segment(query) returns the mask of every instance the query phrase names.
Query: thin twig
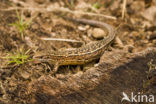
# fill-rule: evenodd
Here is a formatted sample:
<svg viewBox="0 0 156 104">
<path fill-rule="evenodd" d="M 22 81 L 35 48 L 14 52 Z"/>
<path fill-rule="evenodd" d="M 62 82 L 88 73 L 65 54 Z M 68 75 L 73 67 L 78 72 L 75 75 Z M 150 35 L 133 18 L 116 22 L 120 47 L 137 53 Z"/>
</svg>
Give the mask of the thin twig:
<svg viewBox="0 0 156 104">
<path fill-rule="evenodd" d="M 122 13 L 122 18 L 123 20 L 125 15 L 126 9 L 126 4 L 127 0 L 123 0 L 123 4 Z"/>
<path fill-rule="evenodd" d="M 116 17 L 106 15 L 94 13 L 88 12 L 78 11 L 74 10 L 76 11 L 73 11 L 67 8 L 61 7 L 57 8 L 59 7 L 50 6 L 46 8 L 43 8 L 39 7 L 41 8 L 36 8 L 28 6 L 23 8 L 17 7 L 11 7 L 7 9 L 0 9 L 1 11 L 5 11 L 18 10 L 16 9 L 21 10 L 19 9 L 26 10 L 36 11 L 43 12 L 55 12 L 53 11 L 57 12 L 56 11 L 66 12 L 74 14 L 86 15 L 93 16 L 98 16 L 110 19 L 116 20 Z"/>
<path fill-rule="evenodd" d="M 74 14 L 86 15 L 93 16 L 98 16 L 110 19 L 116 20 L 116 17 L 105 15 L 101 14 L 97 13 L 99 14 L 95 13 L 88 12 L 78 11 L 73 11 L 67 8 L 62 7 L 60 8 L 54 8 L 54 10 L 66 12 Z M 52 8 L 51 10 L 53 10 Z"/>
<path fill-rule="evenodd" d="M 40 39 L 44 40 L 57 41 L 59 41 L 70 42 L 81 43 L 82 44 L 84 42 L 75 40 L 67 39 L 55 38 L 42 38 Z"/>
</svg>

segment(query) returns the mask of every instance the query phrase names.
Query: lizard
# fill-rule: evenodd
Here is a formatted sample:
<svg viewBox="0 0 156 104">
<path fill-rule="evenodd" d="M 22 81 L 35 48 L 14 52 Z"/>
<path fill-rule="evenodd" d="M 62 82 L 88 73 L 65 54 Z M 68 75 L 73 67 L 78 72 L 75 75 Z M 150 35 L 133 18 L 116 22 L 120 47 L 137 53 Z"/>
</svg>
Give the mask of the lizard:
<svg viewBox="0 0 156 104">
<path fill-rule="evenodd" d="M 45 61 L 49 63 L 54 65 L 53 73 L 56 73 L 59 67 L 59 66 L 64 65 L 82 65 L 88 63 L 92 61 L 100 58 L 100 56 L 104 54 L 104 52 L 109 45 L 110 44 L 111 44 L 114 39 L 116 35 L 116 32 L 114 28 L 110 25 L 106 23 L 98 21 L 85 19 L 78 19 L 70 18 L 66 18 L 66 19 L 79 23 L 85 24 L 102 28 L 105 28 L 107 30 L 108 34 L 104 39 L 97 41 L 91 42 L 87 44 L 82 46 L 82 47 L 70 49 L 66 48 L 68 49 L 62 50 L 54 51 L 48 54 L 39 56 L 35 56 L 34 58 L 39 60 L 41 61 Z"/>
</svg>

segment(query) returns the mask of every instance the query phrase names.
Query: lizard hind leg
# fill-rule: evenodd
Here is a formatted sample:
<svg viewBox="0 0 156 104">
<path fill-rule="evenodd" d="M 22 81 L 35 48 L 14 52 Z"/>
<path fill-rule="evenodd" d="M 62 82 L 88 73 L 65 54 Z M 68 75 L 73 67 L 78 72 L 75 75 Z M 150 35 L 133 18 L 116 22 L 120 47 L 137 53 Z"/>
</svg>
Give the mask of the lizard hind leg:
<svg viewBox="0 0 156 104">
<path fill-rule="evenodd" d="M 59 63 L 56 63 L 56 65 L 55 63 L 52 71 L 52 75 L 55 75 L 58 70 L 59 66 Z"/>
</svg>

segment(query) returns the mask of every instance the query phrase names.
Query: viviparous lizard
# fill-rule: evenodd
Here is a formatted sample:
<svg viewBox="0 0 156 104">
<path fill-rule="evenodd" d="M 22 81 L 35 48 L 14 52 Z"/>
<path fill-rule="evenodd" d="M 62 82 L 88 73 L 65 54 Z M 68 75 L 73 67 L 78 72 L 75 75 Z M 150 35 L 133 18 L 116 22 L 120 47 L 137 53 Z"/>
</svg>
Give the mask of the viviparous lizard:
<svg viewBox="0 0 156 104">
<path fill-rule="evenodd" d="M 57 70 L 59 66 L 64 65 L 80 65 L 88 63 L 99 58 L 104 52 L 109 45 L 114 40 L 116 33 L 113 27 L 110 25 L 109 24 L 97 21 L 84 19 L 80 19 L 66 18 L 69 20 L 80 23 L 89 25 L 98 27 L 103 28 L 107 30 L 108 34 L 104 39 L 97 41 L 92 42 L 85 45 L 79 48 L 69 49 L 54 51 L 49 54 L 40 56 L 36 56 L 35 59 L 37 58 L 37 59 L 41 61 L 45 61 L 49 62 L 49 63 L 54 65 L 53 73 L 55 73 Z"/>
</svg>

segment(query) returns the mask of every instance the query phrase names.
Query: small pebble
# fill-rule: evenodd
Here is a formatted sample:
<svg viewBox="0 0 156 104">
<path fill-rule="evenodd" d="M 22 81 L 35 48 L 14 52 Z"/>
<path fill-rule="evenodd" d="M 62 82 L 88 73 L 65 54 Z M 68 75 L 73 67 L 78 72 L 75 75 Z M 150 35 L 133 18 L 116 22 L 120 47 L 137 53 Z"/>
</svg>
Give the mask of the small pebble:
<svg viewBox="0 0 156 104">
<path fill-rule="evenodd" d="M 89 27 L 89 25 L 85 25 L 87 26 L 78 26 L 78 29 L 81 31 L 86 31 Z"/>
<path fill-rule="evenodd" d="M 99 28 L 94 28 L 92 32 L 92 36 L 97 39 L 105 37 L 106 35 L 105 31 Z"/>
<path fill-rule="evenodd" d="M 30 77 L 30 73 L 26 72 L 27 71 L 23 71 L 20 73 L 21 75 L 24 79 L 28 79 Z"/>
</svg>

